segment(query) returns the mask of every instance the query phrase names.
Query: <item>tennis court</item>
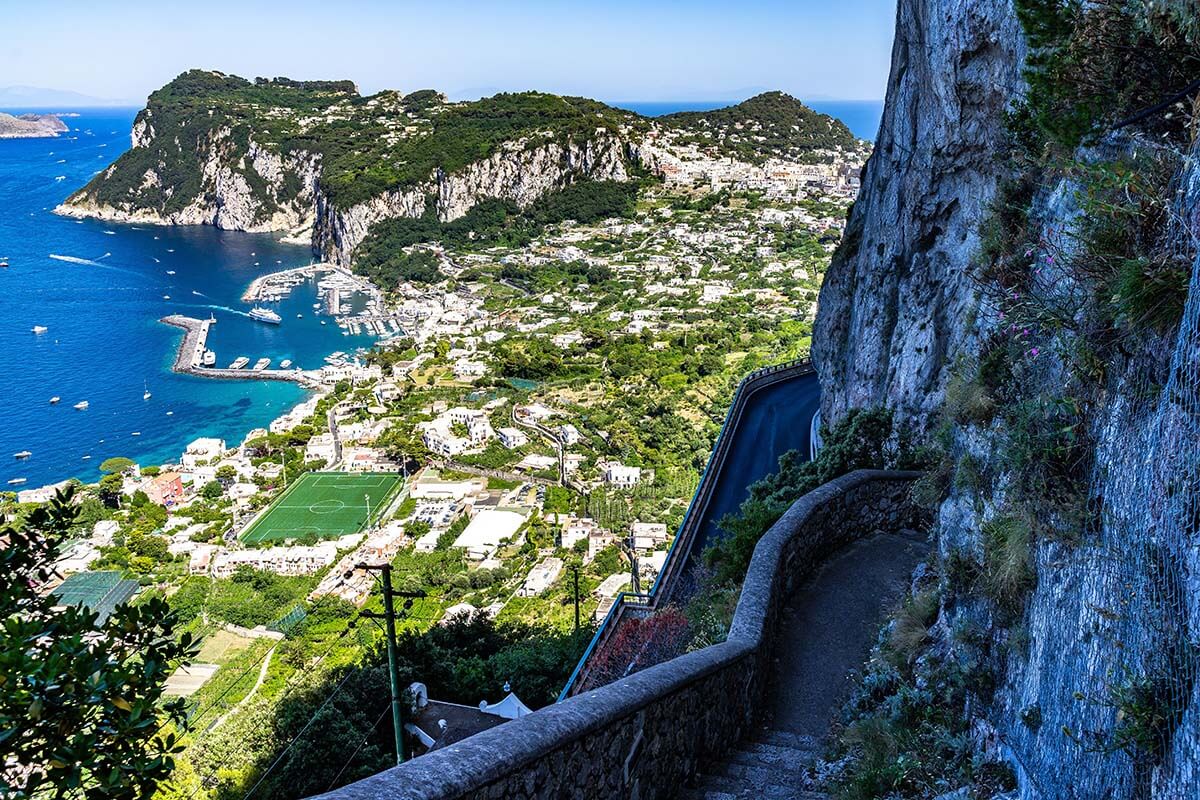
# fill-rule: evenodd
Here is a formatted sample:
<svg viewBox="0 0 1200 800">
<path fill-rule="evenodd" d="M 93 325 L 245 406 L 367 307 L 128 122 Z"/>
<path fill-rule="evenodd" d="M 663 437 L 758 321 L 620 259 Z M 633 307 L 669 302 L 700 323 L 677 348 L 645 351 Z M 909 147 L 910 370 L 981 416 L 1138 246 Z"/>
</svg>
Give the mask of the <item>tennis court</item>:
<svg viewBox="0 0 1200 800">
<path fill-rule="evenodd" d="M 317 472 L 305 474 L 289 487 L 250 527 L 242 536 L 243 542 L 279 541 L 302 538 L 312 534 L 324 540 L 361 531 L 390 503 L 404 483 L 399 475 L 379 473 L 343 473 Z"/>
</svg>

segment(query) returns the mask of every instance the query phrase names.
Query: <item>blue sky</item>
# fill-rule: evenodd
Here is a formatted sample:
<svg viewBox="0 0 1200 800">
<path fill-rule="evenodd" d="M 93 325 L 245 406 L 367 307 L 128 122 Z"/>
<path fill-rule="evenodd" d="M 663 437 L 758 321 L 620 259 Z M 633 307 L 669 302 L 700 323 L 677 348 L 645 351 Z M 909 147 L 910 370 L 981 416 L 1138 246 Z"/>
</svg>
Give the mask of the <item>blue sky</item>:
<svg viewBox="0 0 1200 800">
<path fill-rule="evenodd" d="M 672 2 L 613 0 L 605 3 L 429 0 L 421 2 L 207 0 L 203 3 L 139 0 L 39 3 L 0 0 L 7 35 L 0 85 L 26 85 L 78 91 L 95 96 L 142 101 L 147 93 L 186 69 L 200 66 L 250 77 L 351 78 L 362 90 L 436 88 L 458 96 L 530 88 L 614 100 L 671 100 L 736 99 L 763 89 L 780 89 L 804 98 L 879 99 L 884 95 L 894 24 L 895 0 Z"/>
</svg>

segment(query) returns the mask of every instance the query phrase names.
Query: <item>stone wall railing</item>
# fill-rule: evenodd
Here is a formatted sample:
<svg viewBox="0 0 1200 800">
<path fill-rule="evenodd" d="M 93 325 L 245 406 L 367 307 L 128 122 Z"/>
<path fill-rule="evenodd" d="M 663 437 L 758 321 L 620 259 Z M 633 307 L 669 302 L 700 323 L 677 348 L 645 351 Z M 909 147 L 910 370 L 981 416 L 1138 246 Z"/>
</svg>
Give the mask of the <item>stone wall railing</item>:
<svg viewBox="0 0 1200 800">
<path fill-rule="evenodd" d="M 628 798 L 655 800 L 671 798 L 700 765 L 718 756 L 750 732 L 770 669 L 774 635 L 783 603 L 824 559 L 853 540 L 913 526 L 918 513 L 908 501 L 910 483 L 918 473 L 861 470 L 827 483 L 798 500 L 756 545 L 727 641 L 658 665 L 427 754 L 402 765 L 321 796 L 325 800 L 499 800 L 543 798 Z"/>
</svg>

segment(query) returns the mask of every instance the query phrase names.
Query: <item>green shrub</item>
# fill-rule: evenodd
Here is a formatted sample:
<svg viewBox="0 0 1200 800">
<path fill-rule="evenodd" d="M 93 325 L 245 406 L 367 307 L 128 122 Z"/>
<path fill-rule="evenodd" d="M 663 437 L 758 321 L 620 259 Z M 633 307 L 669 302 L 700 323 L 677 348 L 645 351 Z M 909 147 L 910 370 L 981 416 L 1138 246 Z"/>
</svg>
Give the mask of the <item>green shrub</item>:
<svg viewBox="0 0 1200 800">
<path fill-rule="evenodd" d="M 718 523 L 725 535 L 705 549 L 704 562 L 714 569 L 716 585 L 741 581 L 749 565 L 754 548 L 761 537 L 797 499 L 830 480 L 858 469 L 892 467 L 911 460 L 912 454 L 904 449 L 893 453 L 889 443 L 900 437 L 889 410 L 877 409 L 853 409 L 826 435 L 824 445 L 815 460 L 805 461 L 797 451 L 786 452 L 779 460 L 780 470 L 750 485 L 748 499 L 742 503 L 737 514 L 724 516 Z"/>
<path fill-rule="evenodd" d="M 989 520 L 983 527 L 984 562 L 982 575 L 984 590 L 1002 612 L 1011 618 L 1023 611 L 1026 599 L 1037 583 L 1032 547 L 1034 534 L 1028 520 L 1016 513 L 1006 513 Z"/>
</svg>

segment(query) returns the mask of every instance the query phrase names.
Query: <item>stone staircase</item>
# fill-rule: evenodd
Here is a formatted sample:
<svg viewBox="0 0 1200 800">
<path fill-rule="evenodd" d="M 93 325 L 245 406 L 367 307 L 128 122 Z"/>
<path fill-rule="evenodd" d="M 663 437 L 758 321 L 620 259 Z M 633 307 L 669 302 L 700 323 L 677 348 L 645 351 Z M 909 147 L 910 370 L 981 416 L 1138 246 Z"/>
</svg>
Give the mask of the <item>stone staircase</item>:
<svg viewBox="0 0 1200 800">
<path fill-rule="evenodd" d="M 743 742 L 721 760 L 701 767 L 691 786 L 681 792 L 678 800 L 826 800 L 829 796 L 813 784 L 809 769 L 820 756 L 821 750 L 817 741 L 810 737 L 784 731 L 766 730 L 749 740 Z"/>
</svg>

